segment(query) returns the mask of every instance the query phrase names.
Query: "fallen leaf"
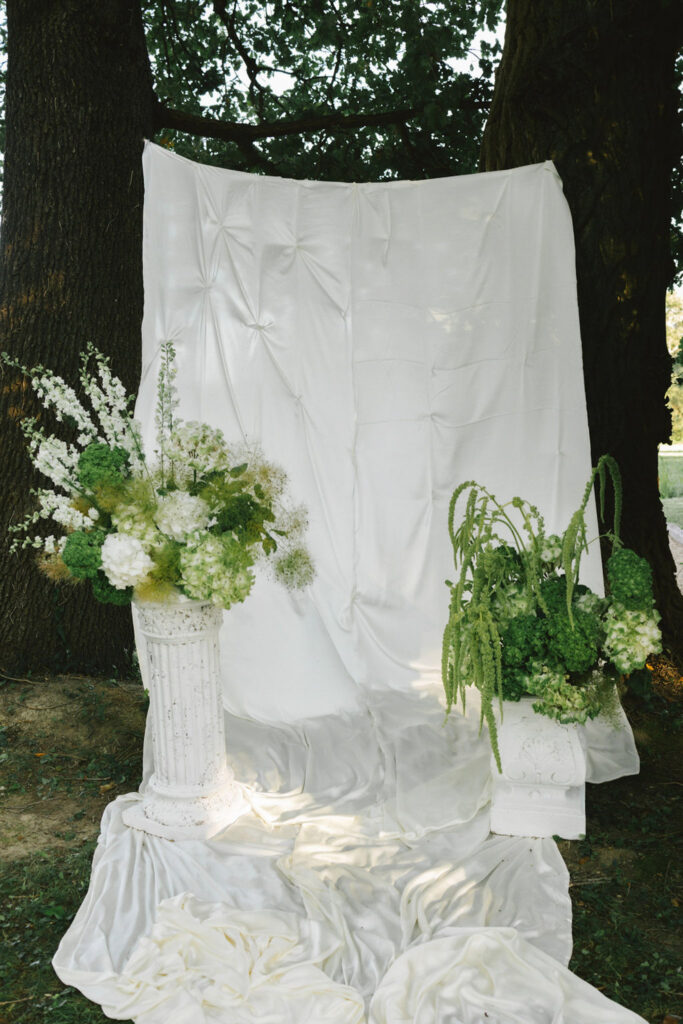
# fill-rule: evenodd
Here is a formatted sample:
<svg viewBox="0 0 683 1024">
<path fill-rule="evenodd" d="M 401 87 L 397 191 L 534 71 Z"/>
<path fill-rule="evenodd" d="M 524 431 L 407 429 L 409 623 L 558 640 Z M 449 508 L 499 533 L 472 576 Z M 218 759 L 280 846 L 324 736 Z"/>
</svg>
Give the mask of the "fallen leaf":
<svg viewBox="0 0 683 1024">
<path fill-rule="evenodd" d="M 47 756 L 47 752 L 37 752 L 39 753 L 34 753 L 34 756 L 41 758 L 45 756 Z"/>
<path fill-rule="evenodd" d="M 116 787 L 116 782 L 112 782 L 99 786 L 99 791 L 101 795 L 111 790 Z"/>
</svg>

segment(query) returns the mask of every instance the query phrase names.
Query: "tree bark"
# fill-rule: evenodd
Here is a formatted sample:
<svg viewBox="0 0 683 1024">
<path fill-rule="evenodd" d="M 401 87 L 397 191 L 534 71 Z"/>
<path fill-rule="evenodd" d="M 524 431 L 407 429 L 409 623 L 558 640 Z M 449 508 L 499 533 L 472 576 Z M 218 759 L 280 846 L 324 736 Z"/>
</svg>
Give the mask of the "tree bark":
<svg viewBox="0 0 683 1024">
<path fill-rule="evenodd" d="M 6 98 L 7 136 L 0 266 L 0 346 L 29 367 L 40 362 L 75 383 L 80 352 L 89 340 L 112 358 L 113 368 L 131 391 L 138 386 L 140 367 L 140 327 L 143 305 L 142 270 L 142 144 L 152 131 L 153 91 L 138 1 L 122 0 L 7 0 L 9 55 Z M 57 588 L 38 573 L 30 553 L 9 555 L 7 525 L 21 519 L 30 505 L 29 486 L 48 486 L 32 472 L 18 422 L 26 415 L 38 415 L 50 431 L 55 421 L 41 412 L 20 376 L 4 370 L 1 402 L 2 444 L 0 448 L 0 546 L 3 570 L 0 579 L 0 667 L 6 671 L 51 670 L 110 671 L 128 666 L 133 649 L 130 611 L 97 604 L 87 585 Z"/>
<path fill-rule="evenodd" d="M 619 463 L 624 483 L 623 541 L 649 560 L 654 570 L 656 598 L 667 648 L 683 664 L 683 599 L 677 587 L 658 487 L 658 443 L 669 441 L 671 424 L 664 396 L 671 380 L 665 334 L 665 295 L 673 274 L 670 241 L 672 173 L 681 153 L 675 82 L 675 59 L 683 37 L 683 14 L 679 5 L 667 0 L 572 0 L 545 0 L 508 0 L 505 44 L 482 146 L 482 170 L 496 170 L 553 159 L 561 177 L 574 222 L 578 295 L 587 403 L 593 462 L 603 453 L 611 453 Z"/>
</svg>

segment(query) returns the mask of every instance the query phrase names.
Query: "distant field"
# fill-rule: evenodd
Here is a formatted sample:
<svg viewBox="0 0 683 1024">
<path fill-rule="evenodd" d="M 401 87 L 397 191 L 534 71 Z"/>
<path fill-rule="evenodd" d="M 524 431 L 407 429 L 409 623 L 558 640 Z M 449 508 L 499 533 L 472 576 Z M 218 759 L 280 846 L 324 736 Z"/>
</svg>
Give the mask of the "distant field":
<svg viewBox="0 0 683 1024">
<path fill-rule="evenodd" d="M 662 499 L 662 503 L 666 519 L 669 523 L 674 523 L 683 529 L 683 497 L 676 498 Z"/>
<path fill-rule="evenodd" d="M 683 452 L 679 453 L 668 453 L 659 455 L 659 486 L 662 499 L 683 498 Z"/>
</svg>

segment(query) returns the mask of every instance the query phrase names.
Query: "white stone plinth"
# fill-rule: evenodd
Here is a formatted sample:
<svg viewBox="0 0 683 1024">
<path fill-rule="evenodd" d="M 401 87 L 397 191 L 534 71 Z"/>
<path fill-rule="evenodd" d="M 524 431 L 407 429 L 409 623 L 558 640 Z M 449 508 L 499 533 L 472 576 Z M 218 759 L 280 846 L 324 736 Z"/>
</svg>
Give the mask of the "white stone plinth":
<svg viewBox="0 0 683 1024">
<path fill-rule="evenodd" d="M 575 839 L 585 835 L 585 795 L 586 761 L 582 730 L 574 724 L 565 725 L 534 712 L 532 706 L 534 698 L 525 697 L 519 702 L 504 702 L 502 719 L 498 725 L 498 738 L 502 770 L 500 774 L 492 757 L 493 785 L 491 811 L 491 832 L 508 835 L 544 837 L 557 835 L 567 839 Z"/>
<path fill-rule="evenodd" d="M 128 825 L 167 839 L 209 838 L 222 830 L 248 808 L 227 763 L 218 651 L 222 610 L 207 602 L 192 601 L 180 596 L 170 603 L 136 602 L 140 631 L 144 633 L 149 684 L 154 770 L 140 802 L 124 812 L 123 820 Z"/>
</svg>

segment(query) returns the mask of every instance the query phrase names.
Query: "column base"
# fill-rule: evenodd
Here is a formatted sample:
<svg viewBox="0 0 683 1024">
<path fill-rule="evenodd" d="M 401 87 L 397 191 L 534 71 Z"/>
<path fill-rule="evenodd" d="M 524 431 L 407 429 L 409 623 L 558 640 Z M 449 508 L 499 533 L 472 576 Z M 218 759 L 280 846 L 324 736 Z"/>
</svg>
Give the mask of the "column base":
<svg viewBox="0 0 683 1024">
<path fill-rule="evenodd" d="M 173 795 L 155 787 L 155 779 L 153 775 L 140 801 L 125 810 L 122 815 L 123 822 L 128 826 L 168 840 L 210 839 L 218 834 L 249 810 L 249 806 L 240 789 L 231 779 L 222 787 L 210 793 L 198 793 L 189 789 L 184 793 L 180 787 L 174 787 Z"/>
</svg>

